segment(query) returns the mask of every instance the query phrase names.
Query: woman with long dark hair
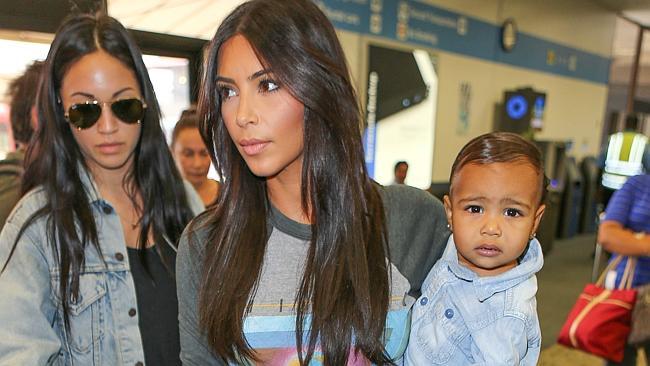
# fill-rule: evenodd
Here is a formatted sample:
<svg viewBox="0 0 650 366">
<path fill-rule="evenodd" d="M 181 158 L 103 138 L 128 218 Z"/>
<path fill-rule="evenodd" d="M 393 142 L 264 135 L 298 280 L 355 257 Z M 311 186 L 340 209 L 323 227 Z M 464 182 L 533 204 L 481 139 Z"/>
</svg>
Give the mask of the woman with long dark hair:
<svg viewBox="0 0 650 366">
<path fill-rule="evenodd" d="M 202 133 L 223 182 L 216 204 L 193 222 L 180 241 L 177 263 L 181 359 L 187 365 L 240 364 L 323 364 L 327 365 L 386 364 L 401 358 L 408 338 L 409 312 L 424 276 L 441 254 L 448 235 L 441 203 L 423 191 L 407 187 L 381 187 L 370 179 L 365 168 L 360 131 L 360 112 L 343 53 L 331 24 L 315 4 L 308 0 L 253 0 L 238 7 L 223 21 L 210 45 L 199 103 Z"/>
<path fill-rule="evenodd" d="M 175 167 L 160 126 L 160 113 L 151 82 L 136 44 L 120 23 L 105 15 L 80 15 L 65 21 L 56 34 L 45 62 L 37 105 L 39 126 L 27 153 L 27 164 L 23 184 L 25 195 L 11 214 L 0 236 L 0 310 L 0 364 L 25 365 L 63 364 L 92 365 L 141 365 L 145 362 L 157 365 L 176 365 L 180 364 L 176 293 L 174 276 L 176 243 L 188 221 L 202 209 L 201 201 L 190 185 L 184 183 Z"/>
</svg>

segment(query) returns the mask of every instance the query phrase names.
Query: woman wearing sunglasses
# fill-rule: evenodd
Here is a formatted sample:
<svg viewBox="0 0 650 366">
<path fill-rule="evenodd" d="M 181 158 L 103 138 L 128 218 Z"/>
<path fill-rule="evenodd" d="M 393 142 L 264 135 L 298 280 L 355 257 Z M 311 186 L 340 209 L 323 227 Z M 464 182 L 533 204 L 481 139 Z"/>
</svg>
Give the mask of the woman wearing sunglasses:
<svg viewBox="0 0 650 366">
<path fill-rule="evenodd" d="M 174 165 L 159 123 L 160 114 L 151 83 L 139 50 L 124 28 L 115 20 L 106 16 L 81 15 L 67 20 L 57 32 L 46 60 L 37 103 L 39 125 L 35 139 L 29 149 L 23 189 L 26 194 L 11 214 L 0 236 L 0 347 L 0 365 L 144 365 L 180 365 L 176 298 L 173 272 L 177 239 L 190 219 L 203 208 L 199 197 L 189 184 L 184 183 Z"/>
<path fill-rule="evenodd" d="M 442 203 L 424 191 L 404 186 L 382 187 L 372 181 L 365 168 L 360 129 L 360 111 L 335 29 L 312 0 L 253 0 L 242 5 L 225 18 L 212 41 L 207 58 L 199 106 L 202 133 L 223 182 L 216 204 L 193 222 L 180 241 L 177 265 L 181 356 L 184 365 L 254 364 L 267 365 L 382 365 L 401 358 L 408 340 L 410 310 L 424 277 L 441 254 L 448 235 Z"/>
</svg>

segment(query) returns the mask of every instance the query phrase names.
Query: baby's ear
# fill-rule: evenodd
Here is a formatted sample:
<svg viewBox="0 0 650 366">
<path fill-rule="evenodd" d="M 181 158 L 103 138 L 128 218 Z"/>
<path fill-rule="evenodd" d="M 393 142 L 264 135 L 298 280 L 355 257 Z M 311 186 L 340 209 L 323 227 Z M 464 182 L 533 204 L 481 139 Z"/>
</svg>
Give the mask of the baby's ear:
<svg viewBox="0 0 650 366">
<path fill-rule="evenodd" d="M 453 225 L 452 218 L 452 207 L 451 200 L 449 196 L 450 195 L 444 195 L 443 200 L 443 202 L 447 219 L 447 220 L 450 227 L 450 230 Z"/>
<path fill-rule="evenodd" d="M 535 219 L 533 229 L 533 233 L 536 233 L 546 208 L 545 204 L 541 204 L 537 209 L 535 213 Z"/>
</svg>

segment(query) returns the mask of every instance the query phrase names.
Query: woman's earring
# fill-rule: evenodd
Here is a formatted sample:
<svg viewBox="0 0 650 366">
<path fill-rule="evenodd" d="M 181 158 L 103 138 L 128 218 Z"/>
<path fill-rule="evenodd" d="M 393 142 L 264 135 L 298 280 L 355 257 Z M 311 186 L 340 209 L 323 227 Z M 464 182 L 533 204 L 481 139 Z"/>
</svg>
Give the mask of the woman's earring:
<svg viewBox="0 0 650 366">
<path fill-rule="evenodd" d="M 447 225 L 447 229 L 451 232 L 453 232 L 451 225 L 448 223 Z"/>
<path fill-rule="evenodd" d="M 536 233 L 534 233 L 529 237 L 529 241 L 536 237 Z"/>
</svg>

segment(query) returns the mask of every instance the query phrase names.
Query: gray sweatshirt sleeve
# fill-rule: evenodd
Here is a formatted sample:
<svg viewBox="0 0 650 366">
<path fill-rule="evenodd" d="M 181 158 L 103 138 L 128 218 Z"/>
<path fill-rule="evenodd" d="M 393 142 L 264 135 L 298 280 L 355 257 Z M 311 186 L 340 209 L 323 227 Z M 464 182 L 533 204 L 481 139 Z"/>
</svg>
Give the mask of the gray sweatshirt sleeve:
<svg viewBox="0 0 650 366">
<path fill-rule="evenodd" d="M 419 297 L 421 284 L 437 260 L 441 257 L 446 245 L 450 233 L 448 229 L 444 207 L 441 201 L 432 195 L 420 189 L 403 185 L 394 185 L 381 188 L 386 213 L 388 236 L 391 260 L 399 270 L 409 281 L 411 285 L 410 296 Z"/>
<path fill-rule="evenodd" d="M 207 344 L 199 326 L 198 301 L 200 286 L 203 250 L 198 249 L 203 247 L 204 243 L 200 243 L 200 238 L 205 236 L 197 232 L 191 233 L 186 229 L 179 242 L 178 251 L 176 261 L 177 291 L 179 306 L 179 325 L 181 350 L 180 357 L 183 365 L 205 366 L 210 365 L 224 365 L 210 350 Z"/>
</svg>

